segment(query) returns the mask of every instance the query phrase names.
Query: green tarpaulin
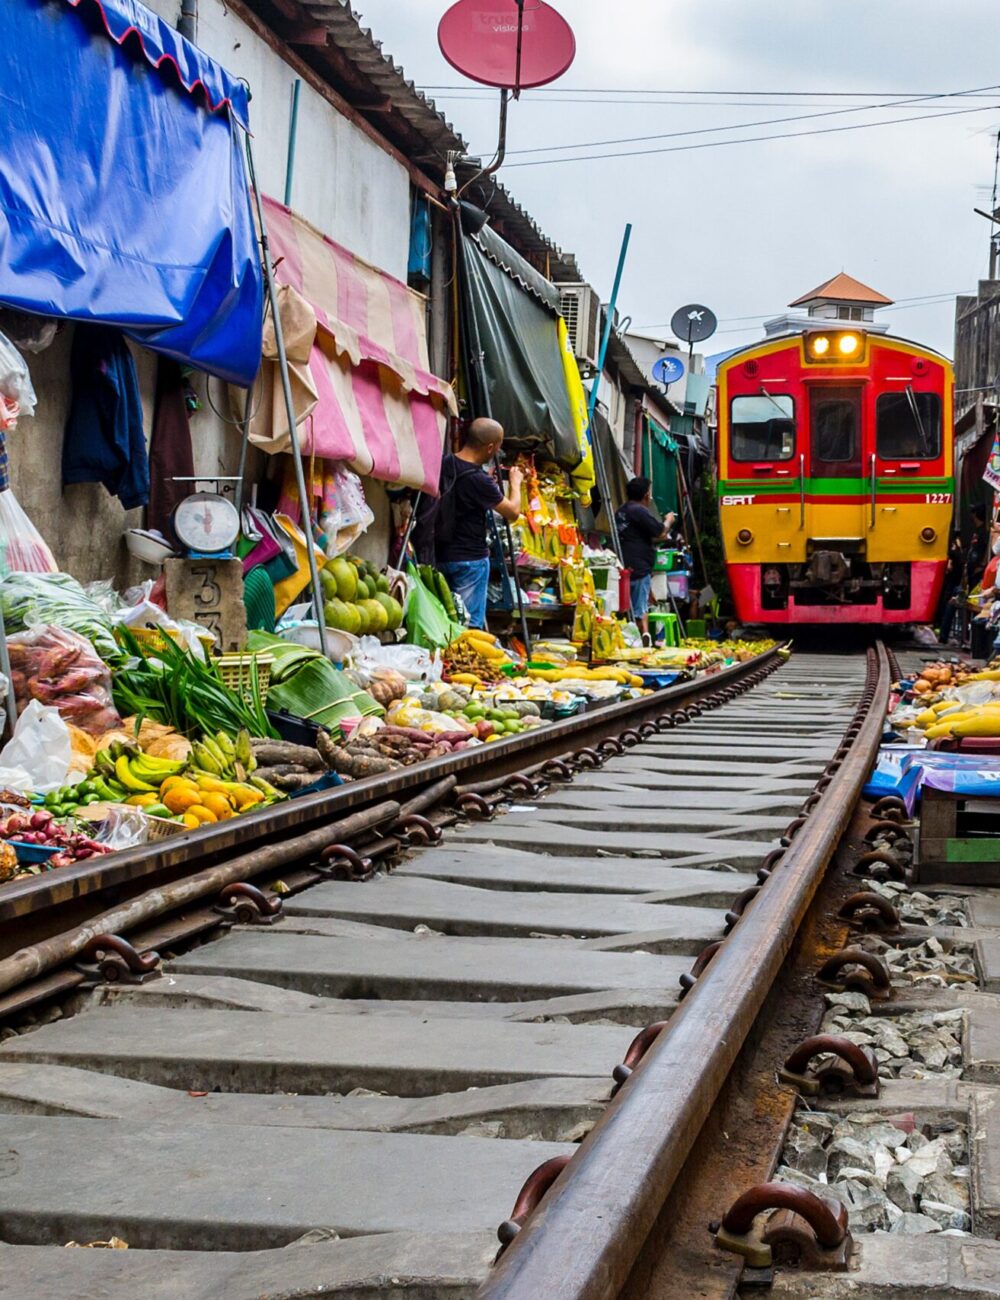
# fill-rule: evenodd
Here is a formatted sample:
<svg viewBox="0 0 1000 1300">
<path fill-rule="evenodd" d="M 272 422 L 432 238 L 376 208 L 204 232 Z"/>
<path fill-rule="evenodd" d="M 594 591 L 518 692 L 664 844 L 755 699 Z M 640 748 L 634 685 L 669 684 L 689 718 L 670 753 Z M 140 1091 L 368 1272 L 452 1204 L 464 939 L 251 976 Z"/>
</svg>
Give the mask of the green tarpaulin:
<svg viewBox="0 0 1000 1300">
<path fill-rule="evenodd" d="M 676 461 L 677 445 L 669 433 L 647 415 L 643 435 L 643 474 L 651 480 L 653 500 L 661 516 L 671 511 L 679 515 L 679 503 Z"/>
<path fill-rule="evenodd" d="M 499 237 L 493 235 L 489 253 L 475 237 L 462 236 L 462 335 L 467 387 L 475 415 L 490 415 L 504 426 L 507 443 L 546 453 L 565 469 L 575 468 L 581 458 L 572 418 L 559 344 L 556 312 L 525 289 L 523 279 L 514 279 L 513 258 L 510 267 L 501 266 L 495 258 Z"/>
</svg>

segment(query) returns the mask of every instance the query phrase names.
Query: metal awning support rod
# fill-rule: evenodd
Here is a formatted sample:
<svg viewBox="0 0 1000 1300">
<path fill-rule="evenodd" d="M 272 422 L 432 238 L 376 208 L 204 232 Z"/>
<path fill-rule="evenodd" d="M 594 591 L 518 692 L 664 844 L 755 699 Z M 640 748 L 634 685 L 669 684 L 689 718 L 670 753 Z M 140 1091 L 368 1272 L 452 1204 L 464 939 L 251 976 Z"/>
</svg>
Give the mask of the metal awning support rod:
<svg viewBox="0 0 1000 1300">
<path fill-rule="evenodd" d="M 281 382 L 292 447 L 292 455 L 300 504 L 303 532 L 305 540 L 314 610 L 318 626 L 321 648 L 324 655 L 328 655 L 328 647 L 322 593 L 312 531 L 312 517 L 311 498 L 306 486 L 290 381 L 287 353 L 285 347 L 271 260 L 268 237 L 256 175 L 251 138 L 246 132 L 245 143 L 249 175 L 259 226 L 259 236 L 268 297 L 273 321 Z"/>
</svg>

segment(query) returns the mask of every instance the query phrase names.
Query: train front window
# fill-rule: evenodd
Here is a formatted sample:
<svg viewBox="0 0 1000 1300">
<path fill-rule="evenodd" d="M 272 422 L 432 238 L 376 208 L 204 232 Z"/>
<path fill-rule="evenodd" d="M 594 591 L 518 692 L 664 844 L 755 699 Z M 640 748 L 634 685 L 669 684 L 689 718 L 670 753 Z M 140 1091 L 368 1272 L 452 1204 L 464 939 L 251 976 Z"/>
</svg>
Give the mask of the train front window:
<svg viewBox="0 0 1000 1300">
<path fill-rule="evenodd" d="M 860 422 L 860 390 L 837 387 L 818 387 L 810 391 L 811 448 L 813 473 L 822 473 L 828 468 L 836 477 L 860 472 L 859 426 Z"/>
<path fill-rule="evenodd" d="M 917 393 L 909 386 L 904 392 L 882 393 L 876 401 L 876 441 L 878 457 L 885 460 L 936 459 L 941 453 L 941 401 L 938 393 Z"/>
<path fill-rule="evenodd" d="M 730 411 L 730 456 L 735 461 L 786 461 L 792 458 L 795 448 L 795 417 L 794 399 L 784 394 L 772 395 L 763 393 L 758 395 L 739 396 L 732 399 Z"/>
</svg>

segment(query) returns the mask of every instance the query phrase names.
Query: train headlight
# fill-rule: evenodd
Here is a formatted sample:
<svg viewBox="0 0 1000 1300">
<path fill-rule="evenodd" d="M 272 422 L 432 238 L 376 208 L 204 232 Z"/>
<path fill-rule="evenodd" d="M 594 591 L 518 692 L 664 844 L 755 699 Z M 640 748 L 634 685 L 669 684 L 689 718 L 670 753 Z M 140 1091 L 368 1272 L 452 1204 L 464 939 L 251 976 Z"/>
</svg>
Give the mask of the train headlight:
<svg viewBox="0 0 1000 1300">
<path fill-rule="evenodd" d="M 937 538 L 937 531 L 932 527 L 928 526 L 921 529 L 920 540 L 926 544 L 932 544 Z"/>
<path fill-rule="evenodd" d="M 810 340 L 809 347 L 811 354 L 815 357 L 822 357 L 828 354 L 830 347 L 830 339 L 824 335 L 817 335 Z"/>
<path fill-rule="evenodd" d="M 746 528 L 742 528 L 737 532 L 736 537 L 737 542 L 744 546 L 749 545 L 753 539 L 752 531 Z"/>
<path fill-rule="evenodd" d="M 843 356 L 848 357 L 856 355 L 860 348 L 860 339 L 856 334 L 850 333 L 845 333 L 840 336 L 838 342 L 838 350 Z"/>
</svg>

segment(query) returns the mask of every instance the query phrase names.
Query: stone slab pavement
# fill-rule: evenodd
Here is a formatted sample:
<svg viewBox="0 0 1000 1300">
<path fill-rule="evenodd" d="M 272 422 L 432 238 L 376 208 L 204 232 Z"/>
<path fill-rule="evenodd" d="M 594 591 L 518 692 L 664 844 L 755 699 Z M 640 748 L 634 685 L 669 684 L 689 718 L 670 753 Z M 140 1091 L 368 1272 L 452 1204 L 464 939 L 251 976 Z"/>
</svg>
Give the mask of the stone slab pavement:
<svg viewBox="0 0 1000 1300">
<path fill-rule="evenodd" d="M 665 938 L 662 950 L 696 955 L 708 943 L 722 936 L 725 909 L 680 907 L 588 894 L 534 892 L 506 893 L 446 881 L 400 877 L 392 873 L 361 884 L 346 882 L 326 882 L 284 902 L 286 918 L 271 929 L 271 934 L 299 928 L 299 918 L 346 917 L 408 929 L 421 924 L 449 935 L 527 935 L 542 932 L 588 938 L 659 928 Z"/>
<path fill-rule="evenodd" d="M 536 888 L 552 891 L 590 891 L 599 896 L 608 893 L 625 895 L 655 893 L 663 900 L 686 905 L 729 906 L 729 900 L 756 882 L 751 872 L 728 873 L 704 869 L 680 867 L 656 858 L 552 858 L 546 855 L 483 846 L 461 849 L 447 843 L 429 852 L 423 852 L 402 863 L 394 873 L 397 878 L 434 878 L 500 889 L 509 900 L 511 889 L 529 894 Z"/>
<path fill-rule="evenodd" d="M 340 1240 L 308 1241 L 281 1249 L 226 1252 L 85 1249 L 67 1250 L 60 1246 L 4 1246 L 0 1283 L 0 1300 L 158 1300 L 296 1300 L 320 1294 L 350 1300 L 473 1300 L 498 1248 L 494 1231 L 441 1234 L 385 1233 Z"/>
<path fill-rule="evenodd" d="M 341 1236 L 404 1231 L 435 1234 L 446 1223 L 453 1232 L 494 1230 L 509 1213 L 519 1186 L 539 1163 L 574 1149 L 566 1144 L 366 1132 L 267 1127 L 243 1134 L 227 1126 L 200 1125 L 190 1128 L 111 1120 L 0 1115 L 0 1209 L 6 1242 L 28 1244 L 121 1237 L 134 1249 L 255 1250 L 284 1246 L 313 1229 L 332 1229 Z M 237 1157 L 239 1177 L 232 1176 Z"/>
<path fill-rule="evenodd" d="M 582 1127 L 593 1124 L 605 1108 L 612 1085 L 611 1078 L 545 1078 L 424 1097 L 397 1097 L 380 1095 L 312 1096 L 194 1092 L 160 1086 L 67 1066 L 5 1062 L 0 1070 L 0 1113 L 108 1119 L 183 1127 L 202 1124 L 239 1126 L 251 1131 L 258 1126 L 430 1133 L 455 1136 L 482 1125 L 496 1125 L 496 1136 L 511 1139 L 532 1137 L 550 1141 L 566 1141 Z"/>
<path fill-rule="evenodd" d="M 452 938 L 388 931 L 389 939 L 376 943 L 279 932 L 278 928 L 253 928 L 230 933 L 213 943 L 171 960 L 170 971 L 237 976 L 331 997 L 408 999 L 427 998 L 477 1001 L 533 999 L 612 989 L 675 988 L 680 975 L 691 965 L 689 958 L 641 954 L 626 954 L 603 957 L 587 951 L 577 940 L 561 939 Z"/>
<path fill-rule="evenodd" d="M 0 1048 L 0 1069 L 7 1060 L 69 1065 L 161 1085 L 201 1091 L 278 1092 L 318 1095 L 364 1088 L 397 1096 L 427 1096 L 472 1087 L 484 1087 L 539 1077 L 607 1077 L 622 1058 L 636 1031 L 629 1027 L 401 1017 L 390 1022 L 356 1015 L 178 1010 L 162 1013 L 134 1005 L 97 1009 L 5 1041 Z"/>
</svg>

